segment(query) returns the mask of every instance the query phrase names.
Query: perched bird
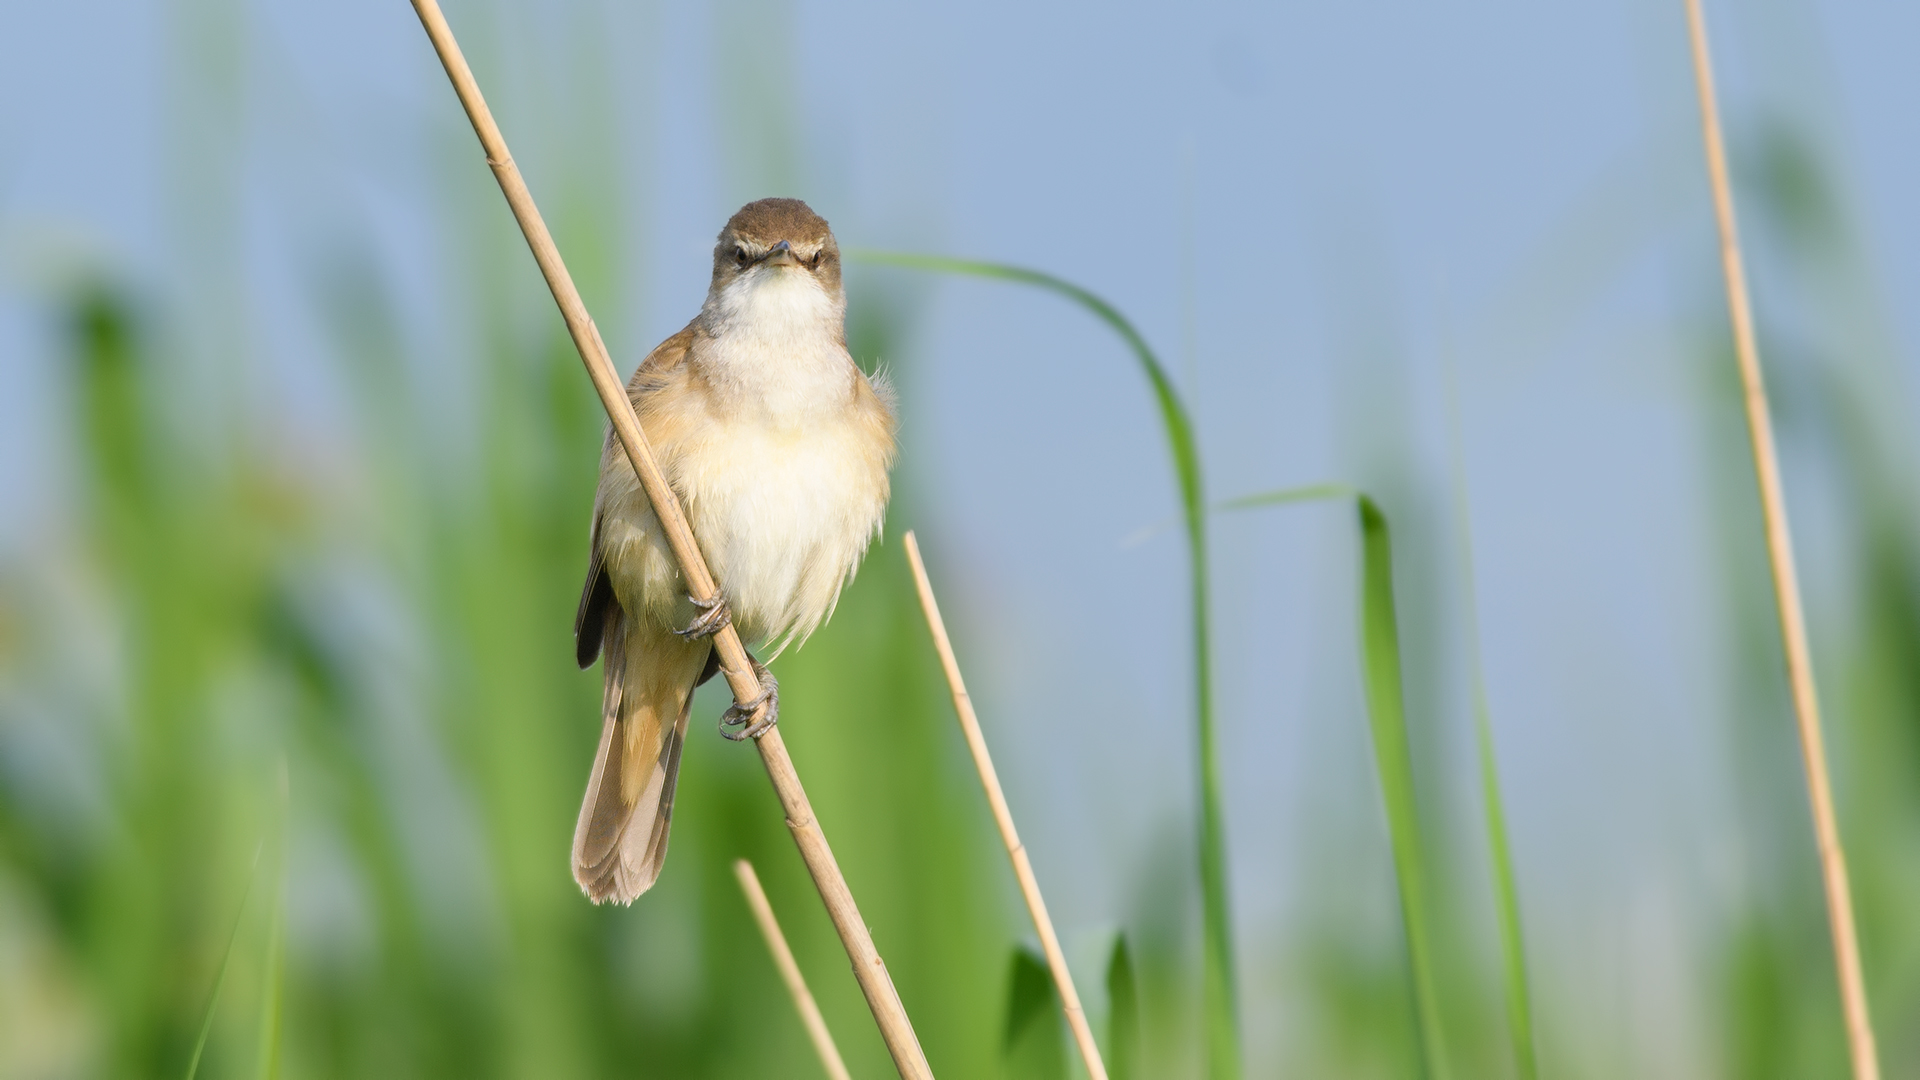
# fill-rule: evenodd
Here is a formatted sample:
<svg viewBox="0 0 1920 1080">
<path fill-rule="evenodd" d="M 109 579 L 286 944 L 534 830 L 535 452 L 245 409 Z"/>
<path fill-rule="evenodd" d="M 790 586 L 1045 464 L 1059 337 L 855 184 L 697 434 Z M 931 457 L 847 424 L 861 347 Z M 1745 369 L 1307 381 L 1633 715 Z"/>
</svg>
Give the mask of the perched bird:
<svg viewBox="0 0 1920 1080">
<path fill-rule="evenodd" d="M 718 670 L 710 638 L 731 620 L 748 647 L 772 645 L 769 660 L 824 622 L 882 524 L 895 448 L 892 393 L 883 378 L 865 376 L 847 351 L 840 253 L 828 224 L 800 200 L 777 198 L 747 204 L 718 235 L 708 296 L 697 318 L 652 351 L 629 381 L 628 392 L 653 453 L 678 497 L 722 593 L 704 609 L 692 601 L 645 494 L 617 438 L 609 433 L 601 457 L 587 577 L 576 620 L 576 658 L 583 669 L 604 652 L 603 730 L 575 832 L 572 857 L 574 876 L 591 900 L 628 903 L 654 884 L 666 854 L 676 780 L 694 689 Z M 748 727 L 754 708 L 734 706 L 722 717 L 722 733 L 737 739 L 756 735 L 777 719 L 777 685 L 756 658 L 769 706 L 759 724 Z"/>
</svg>

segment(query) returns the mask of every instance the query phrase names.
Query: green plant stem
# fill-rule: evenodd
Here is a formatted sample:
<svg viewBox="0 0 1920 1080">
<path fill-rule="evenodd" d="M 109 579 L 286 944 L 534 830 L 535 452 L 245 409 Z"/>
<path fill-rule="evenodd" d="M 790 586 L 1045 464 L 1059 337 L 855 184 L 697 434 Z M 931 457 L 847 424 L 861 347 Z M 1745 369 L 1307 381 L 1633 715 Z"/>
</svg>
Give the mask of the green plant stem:
<svg viewBox="0 0 1920 1080">
<path fill-rule="evenodd" d="M 1211 688 L 1208 600 L 1209 586 L 1204 487 L 1192 422 L 1164 366 L 1134 326 L 1110 304 L 1084 288 L 1042 272 L 1001 264 L 906 253 L 861 251 L 848 253 L 864 261 L 921 270 L 1014 282 L 1050 291 L 1080 305 L 1119 335 L 1133 353 L 1152 388 L 1174 464 L 1188 539 L 1200 802 L 1199 855 L 1203 921 L 1203 976 L 1208 1074 L 1214 1080 L 1236 1080 L 1241 1074 L 1233 948 L 1227 890 L 1225 845 Z"/>
<path fill-rule="evenodd" d="M 1343 485 L 1321 484 L 1223 501 L 1219 510 L 1237 510 L 1315 500 L 1351 498 L 1356 505 L 1361 542 L 1361 593 L 1360 612 L 1363 678 L 1378 779 L 1388 824 L 1408 950 L 1409 973 L 1426 1077 L 1443 1080 L 1449 1075 L 1435 977 L 1431 931 L 1433 916 L 1405 715 L 1402 670 L 1393 583 L 1391 533 L 1387 518 L 1374 500 L 1363 492 Z"/>
</svg>

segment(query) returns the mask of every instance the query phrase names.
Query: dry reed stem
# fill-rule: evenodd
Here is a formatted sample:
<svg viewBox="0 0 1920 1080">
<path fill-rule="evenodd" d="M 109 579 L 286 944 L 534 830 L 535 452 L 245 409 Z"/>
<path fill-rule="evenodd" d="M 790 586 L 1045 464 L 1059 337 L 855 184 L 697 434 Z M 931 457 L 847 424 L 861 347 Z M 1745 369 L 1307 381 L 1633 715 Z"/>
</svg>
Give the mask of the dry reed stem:
<svg viewBox="0 0 1920 1080">
<path fill-rule="evenodd" d="M 1855 1080 L 1878 1080 L 1880 1074 L 1860 960 L 1848 877 L 1834 808 L 1804 615 L 1768 403 L 1761 370 L 1731 192 L 1703 11 L 1699 0 L 1686 0 L 1692 57 L 1701 109 L 1703 137 L 1720 240 L 1723 268 L 1787 664 L 1807 779 L 1850 1052 Z"/>
<path fill-rule="evenodd" d="M 1107 1080 L 1107 1072 L 1086 1017 L 1025 848 L 1021 842 L 957 662 L 913 532 L 904 535 L 904 544 L 925 616 L 949 686 L 960 723 L 982 783 L 1062 1001 L 1063 1010 L 1092 1080 Z"/>
<path fill-rule="evenodd" d="M 624 388 L 598 332 L 492 116 L 436 0 L 411 0 L 474 128 L 491 168 L 555 299 L 571 337 L 668 540 L 690 594 L 699 601 L 720 595 L 679 503 L 652 454 Z M 932 1073 L 896 991 L 821 830 L 776 726 L 755 740 L 764 764 L 784 809 L 790 830 L 847 952 L 856 977 L 901 1076 L 907 1080 L 931 1080 Z M 736 630 L 729 625 L 713 638 L 721 669 L 737 702 L 753 701 L 762 691 Z"/>
<path fill-rule="evenodd" d="M 750 862 L 739 858 L 734 865 L 735 873 L 745 897 L 766 940 L 771 953 L 824 1067 L 831 1080 L 850 1080 L 850 1075 L 776 919 L 769 900 Z"/>
</svg>

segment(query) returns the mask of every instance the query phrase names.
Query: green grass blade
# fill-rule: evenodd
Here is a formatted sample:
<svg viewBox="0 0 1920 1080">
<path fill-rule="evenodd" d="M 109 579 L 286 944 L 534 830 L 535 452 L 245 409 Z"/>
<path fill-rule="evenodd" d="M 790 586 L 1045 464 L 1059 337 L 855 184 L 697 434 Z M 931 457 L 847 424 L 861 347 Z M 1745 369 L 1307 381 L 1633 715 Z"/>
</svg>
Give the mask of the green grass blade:
<svg viewBox="0 0 1920 1080">
<path fill-rule="evenodd" d="M 1192 422 L 1165 368 L 1139 332 L 1117 309 L 1086 289 L 1048 274 L 1015 266 L 916 254 L 863 251 L 848 254 L 869 262 L 935 272 L 1014 282 L 1046 290 L 1071 300 L 1098 318 L 1122 338 L 1150 383 L 1160 413 L 1179 488 L 1188 539 L 1200 794 L 1200 870 L 1203 924 L 1203 976 L 1208 1074 L 1213 1080 L 1238 1080 L 1241 1073 L 1234 960 L 1226 878 L 1226 858 L 1211 688 L 1208 600 L 1209 585 L 1204 486 Z"/>
<path fill-rule="evenodd" d="M 1472 541 L 1464 466 L 1459 458 L 1457 423 L 1455 430 L 1455 511 L 1458 524 L 1465 598 L 1466 639 L 1472 678 L 1476 736 L 1482 791 L 1483 810 L 1502 956 L 1502 967 L 1509 1033 L 1517 1076 L 1522 1080 L 1537 1080 L 1538 1068 L 1517 888 L 1506 825 L 1480 649 Z"/>
<path fill-rule="evenodd" d="M 1106 981 L 1109 1003 L 1107 1064 L 1109 1080 L 1141 1080 L 1141 1022 L 1137 980 L 1125 934 L 1116 934 L 1106 974 Z"/>
<path fill-rule="evenodd" d="M 1025 1080 L 1065 1080 L 1067 1073 L 1066 1043 L 1060 1020 L 1060 1004 L 1049 969 L 1044 961 L 1027 948 L 1015 947 L 1011 958 L 1006 1027 L 1003 1050 L 1009 1076 Z"/>
<path fill-rule="evenodd" d="M 1361 624 L 1363 680 L 1378 779 L 1387 819 L 1406 936 L 1410 979 L 1425 1073 L 1434 1080 L 1445 1080 L 1448 1071 L 1439 1001 L 1436 994 L 1431 928 L 1435 919 L 1428 883 L 1405 714 L 1402 669 L 1393 582 L 1391 532 L 1385 514 L 1367 494 L 1343 485 L 1325 484 L 1249 496 L 1223 502 L 1217 509 L 1244 509 L 1322 499 L 1352 498 L 1357 508 L 1361 545 Z"/>
<path fill-rule="evenodd" d="M 247 884 L 243 892 L 209 999 L 185 1074 L 185 1080 L 194 1080 L 209 1037 L 221 995 L 256 877 L 263 846 L 257 849 L 250 867 Z"/>
<path fill-rule="evenodd" d="M 1476 678 L 1476 721 L 1485 823 L 1488 839 L 1501 944 L 1509 1026 L 1517 1075 L 1523 1080 L 1536 1080 L 1538 1074 L 1527 972 L 1517 890 L 1506 829 L 1489 714 L 1483 689 Z"/>
<path fill-rule="evenodd" d="M 261 1080 L 275 1080 L 279 1074 L 285 956 L 285 895 L 283 887 L 277 896 L 269 927 L 263 980 L 264 994 L 261 1010 L 256 1074 Z"/>
<path fill-rule="evenodd" d="M 280 763 L 277 816 L 279 835 L 274 860 L 274 900 L 267 934 L 263 978 L 263 996 L 259 1028 L 256 1075 L 262 1080 L 276 1080 L 279 1073 L 284 991 L 287 887 L 286 889 L 289 785 L 287 761 L 283 758 Z"/>
<path fill-rule="evenodd" d="M 1229 511 L 1320 500 L 1347 498 L 1359 499 L 1365 497 L 1357 489 L 1337 483 L 1326 483 L 1238 497 L 1220 502 L 1213 507 L 1217 511 Z"/>
<path fill-rule="evenodd" d="M 1363 664 L 1376 761 L 1389 824 L 1407 934 L 1410 965 L 1427 1075 L 1439 1080 L 1447 1075 L 1440 1011 L 1434 984 L 1432 944 L 1429 937 L 1431 915 L 1409 743 L 1406 730 L 1397 620 L 1393 586 L 1391 536 L 1387 520 L 1373 499 L 1361 494 L 1357 501 L 1362 541 L 1362 612 Z"/>
</svg>

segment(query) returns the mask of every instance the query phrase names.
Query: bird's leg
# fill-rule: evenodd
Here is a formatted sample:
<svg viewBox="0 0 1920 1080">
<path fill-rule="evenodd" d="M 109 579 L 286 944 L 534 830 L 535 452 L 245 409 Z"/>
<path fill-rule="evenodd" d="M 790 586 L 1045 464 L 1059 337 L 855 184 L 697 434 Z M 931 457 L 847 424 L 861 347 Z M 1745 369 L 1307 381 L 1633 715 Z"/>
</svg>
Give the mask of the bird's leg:
<svg viewBox="0 0 1920 1080">
<path fill-rule="evenodd" d="M 712 598 L 705 601 L 689 596 L 689 600 L 700 612 L 686 628 L 673 631 L 687 641 L 695 641 L 711 637 L 731 623 L 731 610 L 723 595 L 716 591 Z"/>
<path fill-rule="evenodd" d="M 749 654 L 749 660 L 763 688 L 761 693 L 750 701 L 729 706 L 720 719 L 720 733 L 727 739 L 741 741 L 758 737 L 778 723 L 778 681 L 763 664 Z M 764 717 L 757 722 L 753 721 L 754 714 L 764 705 L 765 709 Z"/>
</svg>

